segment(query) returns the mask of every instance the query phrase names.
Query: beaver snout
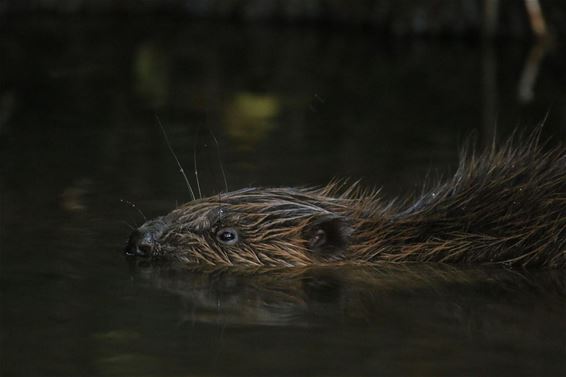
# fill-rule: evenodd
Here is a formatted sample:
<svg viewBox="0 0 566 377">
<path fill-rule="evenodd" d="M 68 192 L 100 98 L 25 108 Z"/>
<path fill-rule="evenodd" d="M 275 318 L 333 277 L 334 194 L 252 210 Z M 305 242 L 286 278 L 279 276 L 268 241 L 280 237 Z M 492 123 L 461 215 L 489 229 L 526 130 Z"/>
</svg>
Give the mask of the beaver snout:
<svg viewBox="0 0 566 377">
<path fill-rule="evenodd" d="M 150 257 L 156 255 L 159 249 L 159 245 L 158 241 L 161 236 L 166 225 L 162 218 L 157 218 L 157 219 L 149 221 L 145 223 L 137 229 L 132 232 L 127 245 L 124 251 L 127 256 Z"/>
</svg>

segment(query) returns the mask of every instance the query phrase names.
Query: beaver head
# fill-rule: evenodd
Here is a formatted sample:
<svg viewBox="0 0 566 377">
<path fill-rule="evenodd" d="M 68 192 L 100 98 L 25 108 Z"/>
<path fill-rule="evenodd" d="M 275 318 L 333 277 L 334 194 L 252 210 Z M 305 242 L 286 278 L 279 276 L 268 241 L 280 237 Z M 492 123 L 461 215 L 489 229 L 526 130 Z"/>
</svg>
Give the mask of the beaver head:
<svg viewBox="0 0 566 377">
<path fill-rule="evenodd" d="M 355 185 L 337 195 L 335 184 L 321 189 L 281 188 L 267 189 L 250 188 L 188 202 L 167 215 L 147 222 L 132 233 L 125 254 L 159 259 L 174 260 L 192 264 L 233 265 L 299 266 L 315 263 L 334 262 L 344 259 L 354 229 L 352 219 L 359 216 L 356 210 L 365 206 L 360 195 L 353 195 Z"/>
</svg>

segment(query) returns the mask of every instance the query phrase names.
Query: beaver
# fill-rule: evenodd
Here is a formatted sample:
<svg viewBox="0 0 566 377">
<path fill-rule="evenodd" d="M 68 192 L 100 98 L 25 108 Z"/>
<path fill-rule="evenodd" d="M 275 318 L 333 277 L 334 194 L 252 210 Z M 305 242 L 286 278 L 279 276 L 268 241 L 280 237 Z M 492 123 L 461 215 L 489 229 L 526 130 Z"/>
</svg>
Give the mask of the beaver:
<svg viewBox="0 0 566 377">
<path fill-rule="evenodd" d="M 132 233 L 125 249 L 125 255 L 177 262 L 187 265 L 296 267 L 313 265 L 346 264 L 368 265 L 381 263 L 426 262 L 553 268 L 566 268 L 566 152 L 563 144 L 547 149 L 539 141 L 540 132 L 525 138 L 514 136 L 497 148 L 494 143 L 479 154 L 472 148 L 464 148 L 455 174 L 449 179 L 430 185 L 413 199 L 387 201 L 381 198 L 379 190 L 362 188 L 359 183 L 349 184 L 343 181 L 334 181 L 323 187 L 246 188 L 188 202 L 165 215 L 146 222 Z"/>
</svg>

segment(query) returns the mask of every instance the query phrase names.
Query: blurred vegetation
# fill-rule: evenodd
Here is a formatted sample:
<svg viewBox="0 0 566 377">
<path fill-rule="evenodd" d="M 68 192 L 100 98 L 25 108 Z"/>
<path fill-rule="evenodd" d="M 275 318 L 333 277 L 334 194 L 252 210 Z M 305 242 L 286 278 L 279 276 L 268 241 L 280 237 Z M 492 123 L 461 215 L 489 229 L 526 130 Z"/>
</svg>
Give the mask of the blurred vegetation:
<svg viewBox="0 0 566 377">
<path fill-rule="evenodd" d="M 38 175 L 73 174 L 62 191 L 68 207 L 80 209 L 82 192 L 98 187 L 85 168 L 98 166 L 117 190 L 147 199 L 175 197 L 185 201 L 184 187 L 154 119 L 156 114 L 162 118 L 179 157 L 190 169 L 196 152 L 206 193 L 213 193 L 224 188 L 218 165 L 218 155 L 206 128 L 212 128 L 220 141 L 221 160 L 227 165 L 229 188 L 251 185 L 323 184 L 334 176 L 364 178 L 368 184 L 391 185 L 393 192 L 416 187 L 431 166 L 452 167 L 462 140 L 474 131 L 480 141 L 490 139 L 496 131 L 501 138 L 517 126 L 535 126 L 550 110 L 547 131 L 564 135 L 566 128 L 566 77 L 564 52 L 555 46 L 547 47 L 540 61 L 526 102 L 518 88 L 532 49 L 529 43 L 484 44 L 479 41 L 400 40 L 380 37 L 372 33 L 201 22 L 184 23 L 169 19 L 140 18 L 66 19 L 41 16 L 25 20 L 12 18 L 5 24 L 0 46 L 4 54 L 2 72 L 0 134 L 32 136 L 24 153 L 33 157 L 47 150 L 46 140 L 55 146 L 43 160 L 51 160 L 49 173 L 42 169 L 38 159 L 15 160 L 8 155 L 16 151 L 5 147 L 8 171 L 21 171 L 17 164 L 27 164 L 25 170 Z"/>
<path fill-rule="evenodd" d="M 0 12 L 9 13 L 34 11 L 55 12 L 66 14 L 85 14 L 118 13 L 130 15 L 134 13 L 166 13 L 197 18 L 235 20 L 249 22 L 264 21 L 284 23 L 330 25 L 344 25 L 375 28 L 394 35 L 478 35 L 487 27 L 495 26 L 498 35 L 528 36 L 532 33 L 524 1 L 476 0 L 362 0 L 358 1 L 340 0 L 294 0 L 290 1 L 272 0 L 125 0 L 119 1 L 103 0 L 5 0 L 0 5 Z M 552 32 L 558 34 L 566 34 L 566 2 L 551 0 L 540 0 L 542 9 Z"/>
<path fill-rule="evenodd" d="M 258 144 L 274 126 L 273 121 L 278 114 L 280 105 L 277 98 L 270 96 L 264 96 L 247 93 L 238 93 L 226 106 L 224 123 L 226 126 L 226 132 L 232 138 L 243 148 L 248 149 Z"/>
</svg>

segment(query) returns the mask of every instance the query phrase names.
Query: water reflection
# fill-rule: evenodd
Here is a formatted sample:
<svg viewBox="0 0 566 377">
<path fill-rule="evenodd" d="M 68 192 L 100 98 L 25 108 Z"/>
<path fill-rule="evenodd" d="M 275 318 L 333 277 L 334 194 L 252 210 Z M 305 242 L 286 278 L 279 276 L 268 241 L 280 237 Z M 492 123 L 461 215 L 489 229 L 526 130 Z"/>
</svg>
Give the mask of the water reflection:
<svg viewBox="0 0 566 377">
<path fill-rule="evenodd" d="M 510 330 L 502 319 L 512 317 L 519 321 L 537 322 L 544 327 L 549 319 L 544 308 L 533 306 L 517 313 L 518 304 L 539 301 L 548 304 L 560 304 L 566 299 L 566 278 L 562 271 L 527 271 L 492 269 L 466 269 L 450 266 L 426 265 L 385 265 L 377 267 L 317 267 L 294 269 L 193 268 L 169 265 L 144 265 L 131 262 L 133 276 L 142 283 L 174 293 L 183 299 L 187 309 L 183 319 L 190 322 L 219 322 L 232 324 L 308 326 L 335 323 L 371 323 L 408 321 L 425 326 L 445 326 L 445 320 L 473 324 L 489 330 L 491 336 Z M 566 326 L 566 320 L 561 320 L 559 326 Z M 517 338 L 526 335 L 517 333 Z"/>
<path fill-rule="evenodd" d="M 182 348 L 190 347 L 191 353 L 182 353 L 190 362 L 193 370 L 212 370 L 216 373 L 302 374 L 317 375 L 340 374 L 454 375 L 465 370 L 471 374 L 518 375 L 560 375 L 566 372 L 564 357 L 566 350 L 566 280 L 561 271 L 526 272 L 496 269 L 461 269 L 449 266 L 423 265 L 400 265 L 369 268 L 353 267 L 276 270 L 194 269 L 171 266 L 130 266 L 138 295 L 146 295 L 149 290 L 167 292 L 180 300 L 175 312 L 175 337 Z M 132 361 L 118 364 L 131 370 Z"/>
</svg>

